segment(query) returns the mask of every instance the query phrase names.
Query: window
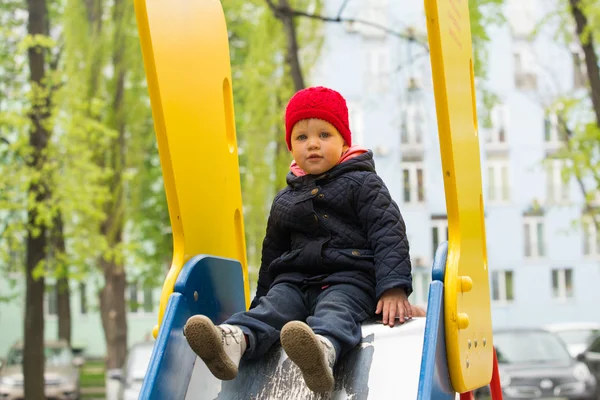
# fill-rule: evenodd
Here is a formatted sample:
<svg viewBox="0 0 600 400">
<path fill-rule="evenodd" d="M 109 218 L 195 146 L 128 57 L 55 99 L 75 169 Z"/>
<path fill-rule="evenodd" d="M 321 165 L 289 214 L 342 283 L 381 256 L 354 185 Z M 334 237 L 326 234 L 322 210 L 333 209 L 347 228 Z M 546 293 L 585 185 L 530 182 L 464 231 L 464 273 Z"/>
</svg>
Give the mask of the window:
<svg viewBox="0 0 600 400">
<path fill-rule="evenodd" d="M 390 56 L 387 48 L 383 47 L 373 48 L 368 51 L 366 61 L 367 61 L 368 87 L 369 90 L 375 92 L 383 92 L 388 90 L 390 86 L 390 80 L 391 76 L 390 67 Z"/>
<path fill-rule="evenodd" d="M 518 38 L 527 38 L 531 33 L 534 26 L 532 22 L 535 18 L 535 3 L 531 0 L 510 0 L 506 2 L 507 20 L 511 29 L 513 37 Z"/>
<path fill-rule="evenodd" d="M 437 217 L 433 216 L 432 219 L 432 243 L 433 257 L 437 249 L 440 244 L 448 240 L 448 222 L 446 216 L 441 217 Z"/>
<path fill-rule="evenodd" d="M 423 164 L 419 162 L 404 162 L 401 167 L 403 179 L 403 200 L 405 204 L 418 204 L 424 202 L 424 175 Z"/>
<path fill-rule="evenodd" d="M 550 203 L 561 203 L 569 201 L 569 182 L 563 179 L 562 172 L 566 165 L 566 160 L 556 159 L 546 160 L 546 169 L 547 191 L 547 201 Z"/>
<path fill-rule="evenodd" d="M 600 355 L 600 336 L 596 338 L 590 346 L 589 348 L 589 352 L 595 353 L 599 353 Z"/>
<path fill-rule="evenodd" d="M 138 287 L 137 282 L 134 282 L 129 284 L 128 292 L 129 292 L 128 300 L 129 310 L 130 312 L 134 313 L 138 312 L 139 305 L 138 300 Z"/>
<path fill-rule="evenodd" d="M 506 159 L 490 159 L 487 163 L 488 199 L 489 203 L 495 203 L 508 202 L 510 194 L 509 189 L 508 160 Z"/>
<path fill-rule="evenodd" d="M 499 302 L 508 302 L 514 300 L 513 283 L 513 271 L 492 271 L 491 276 L 491 280 L 492 300 Z"/>
<path fill-rule="evenodd" d="M 544 242 L 543 227 L 543 217 L 526 216 L 524 222 L 524 229 L 525 257 L 532 258 L 543 257 L 545 254 Z"/>
<path fill-rule="evenodd" d="M 573 269 L 552 269 L 552 297 L 555 299 L 560 299 L 565 300 L 573 297 Z"/>
<path fill-rule="evenodd" d="M 558 119 L 556 113 L 546 113 L 544 120 L 544 137 L 546 144 L 559 144 L 562 142 L 560 133 L 558 127 Z"/>
<path fill-rule="evenodd" d="M 506 138 L 509 120 L 508 107 L 504 105 L 496 105 L 490 112 L 491 123 L 492 125 L 488 135 L 487 140 L 488 145 L 501 145 L 506 143 Z"/>
<path fill-rule="evenodd" d="M 87 314 L 88 305 L 87 304 L 87 290 L 86 285 L 84 282 L 80 282 L 79 284 L 80 300 L 80 313 L 83 315 Z"/>
<path fill-rule="evenodd" d="M 46 290 L 45 294 L 46 299 L 45 304 L 46 302 L 46 315 L 52 316 L 56 316 L 58 313 L 58 296 L 57 289 L 56 285 L 46 285 Z"/>
<path fill-rule="evenodd" d="M 597 231 L 595 224 L 591 216 L 584 217 L 582 226 L 583 232 L 583 239 L 584 241 L 583 246 L 584 256 L 600 256 L 600 236 Z M 600 219 L 600 216 L 595 217 Z"/>
<path fill-rule="evenodd" d="M 537 75 L 535 71 L 535 65 L 533 55 L 533 50 L 529 44 L 525 42 L 515 43 L 516 49 L 513 54 L 514 60 L 515 86 L 519 89 L 524 90 L 530 90 L 537 89 Z"/>
<path fill-rule="evenodd" d="M 363 132 L 363 125 L 364 127 L 362 107 L 358 103 L 348 102 L 348 108 L 350 129 L 352 133 L 352 139 L 354 144 L 365 146 Z"/>
<path fill-rule="evenodd" d="M 144 312 L 148 313 L 152 313 L 154 308 L 153 295 L 153 289 L 150 287 L 145 287 L 144 290 L 144 297 L 143 302 Z"/>
<path fill-rule="evenodd" d="M 585 63 L 585 55 L 578 40 L 576 40 L 568 47 L 570 47 L 573 63 L 573 87 L 577 89 L 581 88 L 585 88 L 587 84 L 587 67 Z"/>
<path fill-rule="evenodd" d="M 402 111 L 401 140 L 401 145 L 406 146 L 417 147 L 423 145 L 423 140 L 426 130 L 426 116 L 425 109 L 421 101 L 411 100 L 404 107 Z"/>
<path fill-rule="evenodd" d="M 128 290 L 129 296 L 128 294 L 129 313 L 152 313 L 154 310 L 154 295 L 152 286 L 145 285 L 142 287 L 138 282 L 134 282 L 129 284 Z"/>
<path fill-rule="evenodd" d="M 369 22 L 377 24 L 381 26 L 389 26 L 388 19 L 388 11 L 387 13 L 388 0 L 369 0 L 360 11 L 360 19 Z M 353 32 L 360 32 L 364 37 L 378 38 L 382 39 L 386 37 L 386 33 L 381 29 L 365 24 L 359 23 L 355 23 L 350 26 L 349 30 Z"/>
</svg>

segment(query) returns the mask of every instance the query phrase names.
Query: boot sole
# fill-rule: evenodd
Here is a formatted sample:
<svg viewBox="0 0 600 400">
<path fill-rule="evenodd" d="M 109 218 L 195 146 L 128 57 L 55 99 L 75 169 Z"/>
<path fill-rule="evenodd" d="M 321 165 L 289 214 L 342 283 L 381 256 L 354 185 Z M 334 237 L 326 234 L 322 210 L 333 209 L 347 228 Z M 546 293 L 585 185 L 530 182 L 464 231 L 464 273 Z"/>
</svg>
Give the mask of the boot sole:
<svg viewBox="0 0 600 400">
<path fill-rule="evenodd" d="M 333 390 L 334 386 L 334 379 L 332 371 L 325 359 L 322 346 L 319 340 L 311 329 L 306 325 L 297 321 L 293 321 L 286 324 L 283 328 L 280 335 L 281 344 L 289 358 L 298 366 L 302 373 L 306 384 L 313 392 L 322 393 Z"/>
<path fill-rule="evenodd" d="M 210 319 L 205 316 L 197 315 L 191 317 L 187 322 L 184 328 L 184 334 L 188 343 L 192 349 L 204 362 L 213 375 L 220 380 L 232 380 L 237 376 L 238 368 L 224 351 L 223 347 L 221 334 Z"/>
</svg>

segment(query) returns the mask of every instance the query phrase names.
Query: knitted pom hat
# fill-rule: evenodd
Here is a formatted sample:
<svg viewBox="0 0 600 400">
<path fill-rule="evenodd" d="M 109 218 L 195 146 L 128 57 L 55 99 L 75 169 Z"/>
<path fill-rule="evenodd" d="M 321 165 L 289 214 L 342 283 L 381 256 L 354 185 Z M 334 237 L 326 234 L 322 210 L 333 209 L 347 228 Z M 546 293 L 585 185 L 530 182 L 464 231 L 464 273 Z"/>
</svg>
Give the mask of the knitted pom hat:
<svg viewBox="0 0 600 400">
<path fill-rule="evenodd" d="M 349 126 L 348 111 L 345 99 L 337 91 L 320 86 L 307 88 L 297 92 L 290 100 L 287 106 L 285 115 L 286 131 L 286 142 L 289 150 L 291 151 L 291 135 L 293 128 L 297 122 L 306 119 L 319 119 L 330 123 L 338 130 L 348 146 L 352 146 L 351 139 L 351 132 Z"/>
</svg>

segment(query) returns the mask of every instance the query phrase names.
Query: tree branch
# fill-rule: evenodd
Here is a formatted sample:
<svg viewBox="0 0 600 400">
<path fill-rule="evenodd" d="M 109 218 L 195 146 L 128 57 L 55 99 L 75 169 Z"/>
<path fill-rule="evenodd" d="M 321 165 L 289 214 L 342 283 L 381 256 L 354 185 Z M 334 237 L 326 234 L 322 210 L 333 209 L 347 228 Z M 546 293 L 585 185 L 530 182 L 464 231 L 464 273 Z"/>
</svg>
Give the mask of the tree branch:
<svg viewBox="0 0 600 400">
<path fill-rule="evenodd" d="M 576 30 L 582 49 L 584 53 L 590 87 L 590 95 L 596 118 L 596 124 L 600 129 L 600 69 L 598 57 L 595 51 L 593 35 L 589 34 L 589 26 L 587 18 L 581 8 L 581 0 L 570 0 L 571 11 L 576 24 Z M 585 39 L 581 37 L 585 35 Z"/>
<path fill-rule="evenodd" d="M 584 198 L 584 203 L 585 205 L 584 212 L 591 215 L 595 208 L 592 204 L 588 196 L 589 193 L 584 183 L 581 170 L 574 160 L 574 173 L 579 187 Z M 560 113 L 556 113 L 559 131 L 562 135 L 567 147 L 569 153 L 573 153 L 572 141 L 574 134 L 572 130 L 568 127 L 565 117 Z M 592 216 L 593 221 L 595 226 L 596 232 L 600 233 L 600 221 Z"/>
<path fill-rule="evenodd" d="M 342 14 L 346 7 L 349 2 L 349 0 L 345 0 L 343 4 L 341 6 L 337 14 L 337 19 L 340 19 Z"/>
<path fill-rule="evenodd" d="M 387 34 L 418 44 L 428 52 L 429 52 L 429 47 L 427 43 L 416 39 L 414 35 L 402 33 L 376 23 L 356 18 L 344 18 L 339 15 L 336 17 L 330 17 L 312 14 L 302 11 L 296 10 L 288 6 L 278 6 L 273 3 L 273 0 L 266 0 L 266 1 L 270 8 L 279 19 L 281 15 L 290 15 L 294 17 L 304 17 L 330 23 L 344 23 L 344 22 L 352 24 L 357 23 L 363 24 L 382 31 Z M 342 10 L 346 6 L 342 5 Z"/>
</svg>

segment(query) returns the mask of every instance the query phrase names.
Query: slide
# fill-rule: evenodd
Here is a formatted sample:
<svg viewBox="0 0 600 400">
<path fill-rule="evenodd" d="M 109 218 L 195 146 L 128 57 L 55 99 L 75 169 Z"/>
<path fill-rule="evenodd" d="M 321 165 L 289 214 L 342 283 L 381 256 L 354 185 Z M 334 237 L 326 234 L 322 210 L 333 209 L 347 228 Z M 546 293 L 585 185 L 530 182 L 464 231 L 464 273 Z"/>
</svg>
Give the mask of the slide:
<svg viewBox="0 0 600 400">
<path fill-rule="evenodd" d="M 213 377 L 204 364 L 190 349 L 183 335 L 183 325 L 192 314 L 205 314 L 218 323 L 245 307 L 241 264 L 234 260 L 208 256 L 196 256 L 186 263 L 177 279 L 174 291 L 169 301 L 140 396 L 143 400 L 174 399 L 198 400 L 219 399 L 398 399 L 451 399 L 456 396 L 449 382 L 443 331 L 443 280 L 443 272 L 446 260 L 447 243 L 439 247 L 434 263 L 433 274 L 434 280 L 430 287 L 427 317 L 414 319 L 404 324 L 390 328 L 375 319 L 363 323 L 363 338 L 361 344 L 344 356 L 335 369 L 336 385 L 333 393 L 322 395 L 314 394 L 306 387 L 299 371 L 277 345 L 261 360 L 242 362 L 237 379 L 223 382 Z"/>
<path fill-rule="evenodd" d="M 183 327 L 190 315 L 203 314 L 218 323 L 249 305 L 249 292 L 229 54 L 228 33 L 220 0 L 134 0 L 173 234 L 174 251 L 172 264 L 164 284 L 158 315 L 159 324 L 152 333 L 157 339 L 140 399 L 286 399 L 323 398 L 346 399 L 451 399 L 456 396 L 449 379 L 457 390 L 464 392 L 490 383 L 493 361 L 490 301 L 485 244 L 485 224 L 481 189 L 475 94 L 468 7 L 467 2 L 425 0 L 436 101 L 450 237 L 453 242 L 448 271 L 444 270 L 449 245 L 441 244 L 435 256 L 426 317 L 390 329 L 373 320 L 364 323 L 362 343 L 342 359 L 337 367 L 335 392 L 321 397 L 308 392 L 298 372 L 278 347 L 260 361 L 241 365 L 240 375 L 233 381 L 221 382 L 211 377 L 203 364 L 189 348 L 183 334 Z M 489 347 L 471 346 L 471 341 L 487 340 Z M 449 310 L 445 321 L 444 308 Z"/>
</svg>

